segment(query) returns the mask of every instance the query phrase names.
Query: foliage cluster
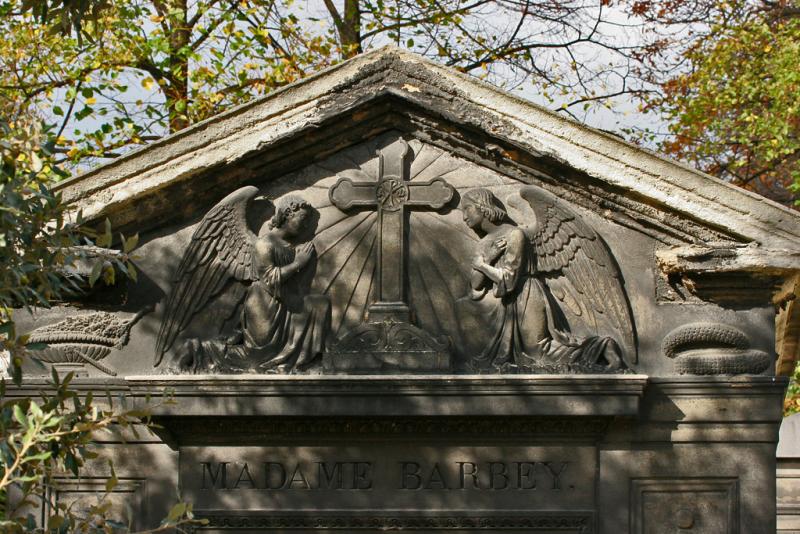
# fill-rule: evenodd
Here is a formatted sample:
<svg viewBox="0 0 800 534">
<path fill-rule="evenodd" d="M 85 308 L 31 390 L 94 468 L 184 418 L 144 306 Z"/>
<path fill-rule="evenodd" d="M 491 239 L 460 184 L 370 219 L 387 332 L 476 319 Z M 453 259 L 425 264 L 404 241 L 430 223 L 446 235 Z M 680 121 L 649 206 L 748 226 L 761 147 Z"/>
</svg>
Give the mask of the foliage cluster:
<svg viewBox="0 0 800 534">
<path fill-rule="evenodd" d="M 637 7 L 664 25 L 685 25 L 682 36 L 660 41 L 663 46 L 646 59 L 644 75 L 652 82 L 660 85 L 660 91 L 644 95 L 648 107 L 663 114 L 669 125 L 669 136 L 659 145 L 663 151 L 721 178 L 788 205 L 800 201 L 800 77 L 797 58 L 800 53 L 800 5 L 795 1 L 766 1 L 738 0 L 722 2 L 694 0 L 690 2 L 637 2 Z"/>
<path fill-rule="evenodd" d="M 800 364 L 797 364 L 791 377 L 784 402 L 784 416 L 792 415 L 796 413 L 800 413 Z"/>
<path fill-rule="evenodd" d="M 0 149 L 2 156 L 0 171 L 0 348 L 5 356 L 5 364 L 17 385 L 21 383 L 23 362 L 30 359 L 30 351 L 41 348 L 28 342 L 28 336 L 16 333 L 14 310 L 23 307 L 48 307 L 63 296 L 80 290 L 79 280 L 69 275 L 78 260 L 95 263 L 88 276 L 91 283 L 102 277 L 111 282 L 118 270 L 130 275 L 136 271 L 127 254 L 105 253 L 88 238 L 95 237 L 96 244 L 111 245 L 110 229 L 98 236 L 76 222 L 69 222 L 65 205 L 49 186 L 64 173 L 53 163 L 47 129 L 22 109 L 5 101 L 0 124 Z M 110 502 L 106 495 L 95 504 L 80 510 L 54 500 L 54 493 L 50 491 L 65 474 L 79 475 L 85 464 L 97 456 L 90 446 L 96 432 L 111 428 L 122 429 L 134 428 L 148 413 L 115 406 L 112 399 L 99 403 L 89 395 L 80 395 L 71 385 L 72 373 L 61 379 L 54 370 L 51 383 L 39 398 L 8 398 L 6 378 L 0 382 L 0 492 L 8 509 L 0 511 L 0 532 L 123 532 L 126 526 L 109 518 Z M 179 502 L 161 528 L 169 529 L 192 521 L 191 508 Z M 47 525 L 38 525 L 31 510 L 43 505 L 48 511 Z M 113 491 L 117 479 L 113 475 L 106 486 L 106 493 Z M 5 499 L 11 491 L 14 499 Z"/>
<path fill-rule="evenodd" d="M 42 5 L 61 6 L 62 0 L 0 0 L 0 33 L 8 37 L 0 42 L 0 98 L 38 105 L 45 119 L 55 123 L 54 149 L 60 159 L 85 165 L 103 158 L 111 158 L 136 145 L 180 129 L 283 86 L 369 48 L 393 43 L 511 89 L 526 82 L 541 92 L 557 107 L 571 113 L 602 102 L 606 97 L 627 93 L 632 52 L 624 43 L 604 1 L 498 0 L 343 0 L 339 6 L 328 0 L 298 3 L 294 0 L 241 0 L 235 3 L 218 0 L 115 0 L 105 3 L 87 2 L 86 6 L 104 6 L 82 19 L 81 31 L 63 34 L 60 30 L 75 23 L 75 17 L 62 9 L 53 21 L 41 23 Z"/>
</svg>

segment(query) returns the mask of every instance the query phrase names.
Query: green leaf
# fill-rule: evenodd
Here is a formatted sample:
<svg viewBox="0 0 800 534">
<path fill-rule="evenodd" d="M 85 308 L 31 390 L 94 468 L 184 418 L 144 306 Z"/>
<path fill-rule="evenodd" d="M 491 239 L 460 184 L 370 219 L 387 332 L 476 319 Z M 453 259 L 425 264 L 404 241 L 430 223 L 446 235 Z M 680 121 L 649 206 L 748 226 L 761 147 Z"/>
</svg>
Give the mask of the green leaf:
<svg viewBox="0 0 800 534">
<path fill-rule="evenodd" d="M 108 265 L 103 267 L 102 274 L 104 283 L 108 286 L 111 286 L 115 284 L 116 272 L 112 265 Z"/>
<path fill-rule="evenodd" d="M 138 245 L 139 239 L 139 235 L 138 233 L 123 241 L 124 242 L 123 251 L 126 254 L 131 252 Z"/>
<path fill-rule="evenodd" d="M 56 530 L 60 529 L 65 522 L 65 518 L 59 515 L 53 515 L 48 518 L 48 530 Z"/>
<path fill-rule="evenodd" d="M 0 323 L 0 335 L 4 334 L 10 336 L 8 337 L 13 337 L 14 327 L 14 322 L 10 321 L 6 321 L 8 322 Z"/>
<path fill-rule="evenodd" d="M 37 419 L 41 419 L 43 417 L 43 413 L 41 409 L 36 402 L 31 401 L 30 406 L 29 404 L 29 409 L 33 416 L 37 418 Z"/>
<path fill-rule="evenodd" d="M 109 493 L 118 485 L 118 480 L 115 471 L 111 462 L 109 462 L 109 467 L 111 471 L 111 477 L 106 481 L 105 488 L 107 493 Z"/>
<path fill-rule="evenodd" d="M 29 422 L 25 414 L 18 403 L 13 406 L 13 411 L 14 417 L 17 421 L 23 428 L 27 429 L 29 425 Z"/>
<path fill-rule="evenodd" d="M 180 502 L 171 508 L 165 520 L 165 522 L 169 524 L 173 524 L 179 521 L 183 516 L 186 510 L 186 503 Z"/>
<path fill-rule="evenodd" d="M 137 282 L 138 275 L 137 270 L 133 263 L 129 262 L 126 262 L 126 267 L 128 276 L 133 283 Z"/>
<path fill-rule="evenodd" d="M 47 451 L 34 455 L 26 457 L 25 462 L 40 461 L 44 461 L 48 459 L 52 456 L 52 452 L 50 451 Z"/>
<path fill-rule="evenodd" d="M 102 273 L 103 269 L 103 264 L 101 261 L 97 261 L 93 266 L 89 278 L 89 284 L 92 288 L 98 280 Z"/>
<path fill-rule="evenodd" d="M 79 476 L 79 467 L 78 462 L 75 456 L 71 452 L 67 451 L 64 459 L 64 463 L 65 467 L 71 471 L 76 477 Z"/>
<path fill-rule="evenodd" d="M 16 359 L 12 361 L 12 380 L 15 385 L 21 386 L 22 382 L 22 375 L 21 362 L 17 362 Z"/>
</svg>

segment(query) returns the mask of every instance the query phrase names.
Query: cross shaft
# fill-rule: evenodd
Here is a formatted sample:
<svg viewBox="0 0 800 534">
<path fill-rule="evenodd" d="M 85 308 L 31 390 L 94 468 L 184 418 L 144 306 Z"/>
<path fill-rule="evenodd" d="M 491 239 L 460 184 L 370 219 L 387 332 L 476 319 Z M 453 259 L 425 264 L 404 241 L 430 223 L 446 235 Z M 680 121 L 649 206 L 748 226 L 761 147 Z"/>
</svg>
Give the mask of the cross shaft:
<svg viewBox="0 0 800 534">
<path fill-rule="evenodd" d="M 394 320 L 400 322 L 409 322 L 410 316 L 406 293 L 406 278 L 405 269 L 407 258 L 407 210 L 415 208 L 440 209 L 453 198 L 454 189 L 441 178 L 436 178 L 426 182 L 409 182 L 409 146 L 404 140 L 398 139 L 379 151 L 379 174 L 377 182 L 355 182 L 347 178 L 341 178 L 329 189 L 329 197 L 333 205 L 343 210 L 358 207 L 375 207 L 378 215 L 377 229 L 378 233 L 377 264 L 378 293 L 376 301 L 369 306 L 368 315 L 370 321 Z"/>
</svg>

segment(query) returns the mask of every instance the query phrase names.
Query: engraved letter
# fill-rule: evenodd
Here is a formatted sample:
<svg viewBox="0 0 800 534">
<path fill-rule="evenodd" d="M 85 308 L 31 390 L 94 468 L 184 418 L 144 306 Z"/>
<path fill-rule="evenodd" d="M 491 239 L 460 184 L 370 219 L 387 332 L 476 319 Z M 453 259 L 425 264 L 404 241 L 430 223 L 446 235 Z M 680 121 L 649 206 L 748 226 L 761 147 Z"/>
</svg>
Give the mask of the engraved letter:
<svg viewBox="0 0 800 534">
<path fill-rule="evenodd" d="M 249 484 L 250 488 L 254 489 L 256 486 L 249 472 L 249 468 L 247 463 L 245 463 L 232 489 L 238 489 L 241 483 Z"/>
<path fill-rule="evenodd" d="M 300 486 L 295 489 L 311 489 L 307 479 L 302 471 L 299 463 L 297 463 L 294 471 L 288 484 L 288 489 L 293 489 L 293 485 L 296 483 Z"/>
<path fill-rule="evenodd" d="M 408 489 L 415 490 L 420 489 L 423 480 L 419 474 L 420 466 L 417 462 L 400 462 L 402 467 L 401 482 L 401 489 Z M 408 484 L 409 481 L 413 481 L 413 486 Z"/>
<path fill-rule="evenodd" d="M 264 465 L 265 480 L 264 489 L 276 490 L 282 488 L 286 482 L 287 474 L 283 465 L 278 462 L 265 462 Z M 278 479 L 277 484 L 274 484 L 272 474 L 273 467 L 277 467 Z"/>
<path fill-rule="evenodd" d="M 529 490 L 530 489 L 536 489 L 535 462 L 517 462 L 517 489 Z M 527 480 L 528 484 L 525 484 Z"/>
<path fill-rule="evenodd" d="M 212 462 L 200 462 L 203 467 L 201 490 L 209 489 L 206 480 L 206 473 L 208 473 L 212 488 L 217 488 L 217 482 L 220 481 L 219 489 L 227 489 L 227 466 L 229 462 L 219 462 L 215 471 L 211 470 Z"/>
<path fill-rule="evenodd" d="M 471 462 L 457 462 L 459 466 L 460 478 L 460 489 L 465 489 L 465 480 L 467 476 L 472 476 L 472 484 L 475 489 L 479 489 L 478 474 L 478 469 L 475 463 Z M 470 470 L 466 471 L 467 466 Z"/>
<path fill-rule="evenodd" d="M 448 487 L 441 471 L 438 463 L 434 463 L 434 466 L 426 483 L 423 489 L 448 489 Z"/>
<path fill-rule="evenodd" d="M 327 464 L 324 462 L 317 462 L 318 466 L 318 477 L 319 481 L 318 485 L 320 488 L 335 489 L 343 489 L 343 475 L 342 464 L 339 462 L 335 462 L 330 473 L 328 471 Z"/>
<path fill-rule="evenodd" d="M 509 480 L 505 463 L 501 462 L 489 462 L 490 480 L 490 488 L 496 490 L 507 489 Z M 503 484 L 501 486 L 497 483 Z"/>
<path fill-rule="evenodd" d="M 371 462 L 355 462 L 353 469 L 353 489 L 365 490 L 366 489 L 372 489 L 372 481 L 370 477 L 371 473 Z"/>
<path fill-rule="evenodd" d="M 543 464 L 549 472 L 553 479 L 552 490 L 560 490 L 560 476 L 566 468 L 569 462 L 561 462 L 561 467 L 557 471 L 553 469 L 553 462 L 544 462 Z"/>
</svg>

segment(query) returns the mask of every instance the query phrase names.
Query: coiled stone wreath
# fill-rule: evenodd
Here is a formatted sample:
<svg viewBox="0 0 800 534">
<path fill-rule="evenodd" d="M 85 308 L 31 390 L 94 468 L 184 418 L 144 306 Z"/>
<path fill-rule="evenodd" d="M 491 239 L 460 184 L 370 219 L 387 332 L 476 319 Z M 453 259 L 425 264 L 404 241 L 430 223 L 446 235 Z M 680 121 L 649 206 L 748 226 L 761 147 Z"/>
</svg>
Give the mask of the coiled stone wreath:
<svg viewBox="0 0 800 534">
<path fill-rule="evenodd" d="M 771 362 L 771 356 L 761 350 L 750 349 L 750 342 L 746 334 L 737 328 L 729 325 L 708 322 L 683 325 L 670 332 L 663 341 L 662 348 L 664 355 L 675 360 L 676 371 L 680 374 L 707 375 L 740 374 L 760 374 L 768 368 Z"/>
</svg>

